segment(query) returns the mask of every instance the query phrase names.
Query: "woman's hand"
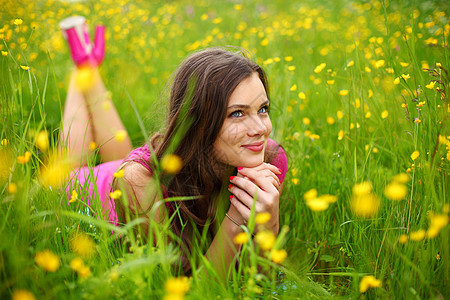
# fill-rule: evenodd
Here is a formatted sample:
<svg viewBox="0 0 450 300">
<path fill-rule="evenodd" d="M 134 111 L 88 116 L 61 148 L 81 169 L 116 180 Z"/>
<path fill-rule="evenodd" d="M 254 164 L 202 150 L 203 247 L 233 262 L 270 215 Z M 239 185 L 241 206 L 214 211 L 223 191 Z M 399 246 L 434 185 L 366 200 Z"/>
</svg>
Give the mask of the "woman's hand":
<svg viewBox="0 0 450 300">
<path fill-rule="evenodd" d="M 237 210 L 245 223 L 247 223 L 249 219 L 254 199 L 256 197 L 255 210 L 256 213 L 268 212 L 272 216 L 266 226 L 276 234 L 278 234 L 279 226 L 279 199 L 281 192 L 281 183 L 276 175 L 281 173 L 280 169 L 270 164 L 264 163 L 254 168 L 239 168 L 237 176 L 229 178 L 232 185 L 229 186 L 229 190 L 232 194 L 230 200 L 232 205 L 231 209 Z"/>
</svg>

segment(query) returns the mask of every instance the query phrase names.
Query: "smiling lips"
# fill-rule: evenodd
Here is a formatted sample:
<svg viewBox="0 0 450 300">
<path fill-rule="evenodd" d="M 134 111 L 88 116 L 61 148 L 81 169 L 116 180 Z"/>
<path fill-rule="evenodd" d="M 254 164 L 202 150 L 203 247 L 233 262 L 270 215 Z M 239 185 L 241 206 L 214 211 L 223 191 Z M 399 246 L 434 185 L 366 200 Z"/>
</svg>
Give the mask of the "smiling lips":
<svg viewBox="0 0 450 300">
<path fill-rule="evenodd" d="M 262 141 L 260 142 L 244 145 L 242 145 L 242 147 L 251 151 L 256 152 L 261 152 L 264 148 L 264 142 Z"/>
</svg>

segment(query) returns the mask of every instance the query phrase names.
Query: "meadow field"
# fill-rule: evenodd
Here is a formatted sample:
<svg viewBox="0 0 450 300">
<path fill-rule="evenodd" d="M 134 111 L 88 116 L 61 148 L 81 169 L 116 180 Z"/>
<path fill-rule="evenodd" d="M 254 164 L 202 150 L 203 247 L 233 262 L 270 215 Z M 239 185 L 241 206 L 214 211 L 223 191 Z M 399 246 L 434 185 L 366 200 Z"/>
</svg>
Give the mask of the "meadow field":
<svg viewBox="0 0 450 300">
<path fill-rule="evenodd" d="M 68 1 L 46 0 L 0 0 L 0 274 L 0 299 L 250 299 L 254 298 L 293 299 L 450 299 L 450 243 L 449 239 L 450 187 L 450 96 L 449 5 L 447 1 L 354 1 L 350 0 L 258 1 L 183 1 L 105 0 Z M 208 47 L 233 45 L 245 48 L 268 74 L 270 86 L 272 138 L 281 144 L 288 155 L 288 169 L 280 205 L 280 234 L 276 241 L 240 239 L 243 247 L 238 266 L 226 281 L 201 276 L 204 268 L 214 273 L 199 255 L 192 258 L 193 272 L 186 277 L 179 271 L 177 247 L 166 242 L 171 233 L 168 224 L 151 223 L 149 227 L 157 233 L 148 240 L 134 230 L 140 219 L 117 228 L 103 220 L 100 205 L 91 198 L 91 208 L 85 204 L 86 189 L 79 187 L 68 194 L 60 179 L 66 175 L 67 163 L 55 154 L 69 77 L 74 68 L 67 45 L 58 27 L 59 21 L 71 15 L 85 15 L 92 32 L 97 23 L 107 27 L 106 57 L 100 71 L 135 147 L 143 145 L 154 132 L 164 129 L 167 107 L 168 81 L 182 60 L 189 54 Z M 89 164 L 101 161 L 94 146 Z M 250 236 L 255 224 L 251 222 L 247 231 Z"/>
</svg>

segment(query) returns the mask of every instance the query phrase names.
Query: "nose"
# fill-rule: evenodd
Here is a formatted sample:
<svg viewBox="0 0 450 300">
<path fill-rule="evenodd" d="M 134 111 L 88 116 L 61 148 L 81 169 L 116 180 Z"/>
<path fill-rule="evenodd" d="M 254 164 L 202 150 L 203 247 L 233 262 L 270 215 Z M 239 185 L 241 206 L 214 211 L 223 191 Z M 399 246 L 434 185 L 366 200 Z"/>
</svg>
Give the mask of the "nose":
<svg viewBox="0 0 450 300">
<path fill-rule="evenodd" d="M 247 127 L 247 132 L 249 136 L 260 136 L 265 135 L 267 131 L 267 127 L 264 121 L 258 117 L 253 117 L 248 118 Z"/>
</svg>

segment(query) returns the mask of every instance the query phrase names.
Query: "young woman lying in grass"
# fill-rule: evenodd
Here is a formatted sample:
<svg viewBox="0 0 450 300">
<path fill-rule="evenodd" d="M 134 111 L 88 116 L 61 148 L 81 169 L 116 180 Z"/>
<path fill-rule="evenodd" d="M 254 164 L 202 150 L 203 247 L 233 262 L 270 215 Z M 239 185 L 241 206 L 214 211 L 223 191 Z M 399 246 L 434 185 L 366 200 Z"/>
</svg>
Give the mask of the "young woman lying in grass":
<svg viewBox="0 0 450 300">
<path fill-rule="evenodd" d="M 104 29 L 98 26 L 94 45 L 90 44 L 83 17 L 65 19 L 61 24 L 70 46 L 73 60 L 79 69 L 89 68 L 93 75 L 88 87 L 77 86 L 77 77 L 72 75 L 64 110 L 62 140 L 66 142 L 72 156 L 80 158 L 72 177 L 72 183 L 77 181 L 82 185 L 87 184 L 90 172 L 85 163 L 90 144 L 95 141 L 104 163 L 94 167 L 95 180 L 103 210 L 109 221 L 120 224 L 137 217 L 158 222 L 169 221 L 171 230 L 180 239 L 181 266 L 186 273 L 190 273 L 191 265 L 188 258 L 196 244 L 195 236 L 206 231 L 209 243 L 203 253 L 221 277 L 225 277 L 230 267 L 234 266 L 240 247 L 232 242 L 234 237 L 243 230 L 239 227 L 248 223 L 253 205 L 255 213 L 269 213 L 271 217 L 265 226 L 277 236 L 279 229 L 279 201 L 287 168 L 286 155 L 280 146 L 268 137 L 273 129 L 269 115 L 270 104 L 267 79 L 262 68 L 241 54 L 217 48 L 206 49 L 193 54 L 181 63 L 171 85 L 169 111 L 164 133 L 156 133 L 144 146 L 134 149 L 117 112 L 98 73 L 98 68 L 104 57 Z M 191 200 L 168 201 L 161 205 L 168 197 L 187 197 Z M 123 170 L 123 178 L 112 180 L 119 170 Z M 148 227 L 144 221 L 141 228 L 148 235 Z M 156 193 L 161 179 L 162 193 Z M 120 192 L 110 193 L 122 187 L 123 197 Z"/>
</svg>

